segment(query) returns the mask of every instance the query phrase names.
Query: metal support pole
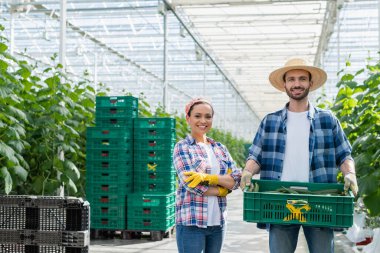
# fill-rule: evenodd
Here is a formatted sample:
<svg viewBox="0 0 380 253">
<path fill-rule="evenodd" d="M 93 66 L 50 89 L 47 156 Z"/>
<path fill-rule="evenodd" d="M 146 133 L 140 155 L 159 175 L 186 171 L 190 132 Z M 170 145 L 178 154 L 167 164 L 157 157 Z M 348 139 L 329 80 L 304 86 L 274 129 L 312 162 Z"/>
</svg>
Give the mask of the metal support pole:
<svg viewBox="0 0 380 253">
<path fill-rule="evenodd" d="M 338 60 L 337 68 L 337 72 L 339 73 L 341 69 L 340 68 L 340 18 L 338 14 L 337 17 L 337 22 L 336 20 L 337 28 L 337 62 Z"/>
<path fill-rule="evenodd" d="M 378 46 L 380 52 L 380 0 L 378 0 Z M 380 54 L 379 55 L 380 57 Z"/>
<path fill-rule="evenodd" d="M 164 38 L 163 67 L 163 103 L 164 111 L 168 112 L 169 110 L 169 108 L 167 108 L 167 99 L 168 91 L 167 93 L 168 83 L 167 77 L 168 59 L 168 19 L 166 6 L 164 3 L 165 9 L 163 15 Z"/>
<path fill-rule="evenodd" d="M 223 129 L 226 130 L 226 81 L 227 80 L 223 79 Z"/>
<path fill-rule="evenodd" d="M 206 73 L 207 57 L 208 56 L 205 56 L 204 61 L 204 67 L 203 72 L 204 70 L 203 77 L 203 90 L 202 92 L 203 98 L 206 94 L 206 80 L 207 78 Z"/>
<path fill-rule="evenodd" d="M 96 46 L 95 48 L 94 57 L 94 81 L 95 93 L 97 93 L 98 77 L 97 73 L 98 63 L 97 64 L 98 60 L 96 49 Z"/>
<path fill-rule="evenodd" d="M 10 12 L 11 12 L 10 15 L 10 54 L 13 55 L 14 53 L 14 17 L 15 15 L 11 7 Z"/>
<path fill-rule="evenodd" d="M 67 0 L 60 0 L 60 41 L 59 56 L 59 60 L 60 64 L 62 64 L 64 70 L 66 66 L 66 60 L 65 62 L 66 54 L 66 31 L 67 25 L 66 27 L 67 15 Z"/>
<path fill-rule="evenodd" d="M 234 127 L 235 133 L 235 137 L 239 137 L 239 130 L 238 125 L 240 124 L 239 120 L 238 99 L 238 95 L 236 92 L 235 101 L 235 122 Z"/>
</svg>

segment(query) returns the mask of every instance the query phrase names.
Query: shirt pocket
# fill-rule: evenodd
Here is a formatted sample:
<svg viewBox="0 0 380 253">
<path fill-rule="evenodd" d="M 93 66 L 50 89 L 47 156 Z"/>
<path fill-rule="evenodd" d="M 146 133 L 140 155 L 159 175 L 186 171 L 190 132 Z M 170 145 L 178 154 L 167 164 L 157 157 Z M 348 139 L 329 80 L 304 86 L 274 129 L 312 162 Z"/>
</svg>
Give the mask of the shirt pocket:
<svg viewBox="0 0 380 253">
<path fill-rule="evenodd" d="M 207 163 L 205 159 L 199 157 L 192 159 L 192 166 L 191 166 L 193 170 L 195 170 L 197 172 L 201 172 L 205 173 L 207 169 L 208 164 Z"/>
</svg>

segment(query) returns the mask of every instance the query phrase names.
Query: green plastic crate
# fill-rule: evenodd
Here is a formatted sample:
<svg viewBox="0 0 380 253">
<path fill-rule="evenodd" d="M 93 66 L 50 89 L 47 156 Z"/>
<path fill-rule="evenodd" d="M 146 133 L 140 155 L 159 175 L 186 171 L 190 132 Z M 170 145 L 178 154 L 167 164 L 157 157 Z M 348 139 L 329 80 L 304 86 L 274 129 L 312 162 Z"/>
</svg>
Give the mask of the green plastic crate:
<svg viewBox="0 0 380 253">
<path fill-rule="evenodd" d="M 134 173 L 134 179 L 136 182 L 140 182 L 148 184 L 153 184 L 155 183 L 164 184 L 165 182 L 170 183 L 175 183 L 176 177 L 176 173 L 172 172 L 167 173 L 163 173 L 151 172 L 137 173 L 138 172 Z"/>
<path fill-rule="evenodd" d="M 133 139 L 133 132 L 131 129 L 122 127 L 114 127 L 108 126 L 110 127 L 87 127 L 87 129 L 86 136 L 87 140 L 94 139 Z"/>
<path fill-rule="evenodd" d="M 135 128 L 134 131 L 134 139 L 146 139 L 153 140 L 162 139 L 175 141 L 176 139 L 176 133 L 175 129 L 154 128 L 153 128 Z"/>
<path fill-rule="evenodd" d="M 109 116 L 111 117 L 98 117 L 95 122 L 97 127 L 122 127 L 129 130 L 129 131 L 133 131 L 133 118 L 115 117 Z"/>
<path fill-rule="evenodd" d="M 117 206 L 117 205 L 121 206 L 125 206 L 126 204 L 126 196 L 123 197 L 121 194 L 93 194 L 87 193 L 87 194 L 86 198 L 91 205 L 91 206 L 94 205 L 100 206 L 98 205 L 105 206 Z"/>
<path fill-rule="evenodd" d="M 171 160 L 173 155 L 173 150 L 167 149 L 169 150 L 136 150 L 135 148 L 133 156 L 135 161 L 164 161 Z"/>
<path fill-rule="evenodd" d="M 90 160 L 111 161 L 115 161 L 132 160 L 133 158 L 133 150 L 124 148 L 116 149 L 102 148 L 104 149 L 87 149 L 86 152 L 86 160 Z"/>
<path fill-rule="evenodd" d="M 94 229 L 107 229 L 118 230 L 122 230 L 126 229 L 127 225 L 127 221 L 126 217 L 122 219 L 121 219 L 118 217 L 105 217 L 101 216 L 99 217 L 95 216 L 91 216 L 91 228 Z"/>
<path fill-rule="evenodd" d="M 89 195 L 108 195 L 113 194 L 111 195 L 118 194 L 123 194 L 125 195 L 130 193 L 133 192 L 133 180 L 129 180 L 128 182 L 106 183 L 94 183 L 87 181 L 86 184 L 86 194 Z"/>
<path fill-rule="evenodd" d="M 175 202 L 176 196 L 174 192 L 170 193 L 136 193 L 128 194 L 127 197 L 127 204 L 128 208 L 131 207 L 157 207 L 164 208 L 171 205 L 175 204 Z"/>
<path fill-rule="evenodd" d="M 120 138 L 93 138 L 87 139 L 86 144 L 86 149 L 100 149 L 104 148 L 109 149 L 133 149 L 133 139 L 124 138 L 118 137 Z"/>
<path fill-rule="evenodd" d="M 120 118 L 130 119 L 135 118 L 138 116 L 138 112 L 137 108 L 132 108 L 114 107 L 106 107 L 102 108 L 96 108 L 95 115 L 95 121 L 97 122 L 99 119 L 108 118 L 108 119 L 113 118 L 113 119 Z"/>
<path fill-rule="evenodd" d="M 172 161 L 170 160 L 150 161 L 136 161 L 135 159 L 134 164 L 134 171 L 137 172 L 141 172 L 145 171 L 150 172 L 163 172 L 165 173 L 174 171 L 175 173 L 175 169 Z"/>
<path fill-rule="evenodd" d="M 149 183 L 145 180 L 140 180 L 135 178 L 134 183 L 134 192 L 139 192 L 158 193 L 170 193 L 175 191 L 176 187 L 176 183 L 174 182 L 165 182 L 161 183 L 155 182 L 149 182 Z"/>
<path fill-rule="evenodd" d="M 175 222 L 175 217 L 173 214 L 173 216 L 166 219 L 140 218 L 129 218 L 128 216 L 127 222 L 127 226 L 128 230 L 138 230 L 147 231 L 154 230 L 165 231 L 174 226 Z"/>
<path fill-rule="evenodd" d="M 128 206 L 127 213 L 127 217 L 139 218 L 158 219 L 166 219 L 175 215 L 175 206 L 173 203 L 172 205 L 164 207 L 140 207 Z"/>
<path fill-rule="evenodd" d="M 253 180 L 251 181 L 259 183 L 259 192 L 244 192 L 244 201 L 243 220 L 249 222 L 279 224 L 300 224 L 308 226 L 331 227 L 351 227 L 353 223 L 353 214 L 354 206 L 352 193 L 348 196 L 334 196 L 303 194 L 290 194 L 267 192 L 268 191 L 274 191 L 282 187 L 299 187 L 306 188 L 310 191 L 333 189 L 337 189 L 343 191 L 343 184 L 286 182 L 265 180 Z M 296 204 L 300 200 L 305 201 L 303 204 Z"/>
<path fill-rule="evenodd" d="M 175 129 L 176 125 L 175 119 L 173 118 L 138 118 L 134 119 L 134 128 L 158 128 Z"/>
<path fill-rule="evenodd" d="M 91 217 L 109 217 L 113 218 L 117 217 L 121 219 L 125 219 L 127 214 L 127 210 L 126 206 L 113 206 L 109 207 L 103 206 L 91 206 Z"/>
<path fill-rule="evenodd" d="M 112 161 L 91 160 L 86 160 L 86 173 L 98 173 L 96 174 L 103 173 L 117 173 L 125 171 L 133 171 L 133 162 L 132 160 L 124 161 L 118 161 L 120 160 Z"/>
<path fill-rule="evenodd" d="M 175 140 L 169 139 L 170 140 L 160 139 L 134 139 L 134 149 L 139 150 L 155 150 L 153 151 L 160 150 L 173 150 L 175 145 Z"/>
<path fill-rule="evenodd" d="M 131 96 L 97 96 L 96 99 L 96 106 L 97 108 L 108 107 L 133 107 L 137 108 L 138 106 L 138 98 Z"/>
</svg>

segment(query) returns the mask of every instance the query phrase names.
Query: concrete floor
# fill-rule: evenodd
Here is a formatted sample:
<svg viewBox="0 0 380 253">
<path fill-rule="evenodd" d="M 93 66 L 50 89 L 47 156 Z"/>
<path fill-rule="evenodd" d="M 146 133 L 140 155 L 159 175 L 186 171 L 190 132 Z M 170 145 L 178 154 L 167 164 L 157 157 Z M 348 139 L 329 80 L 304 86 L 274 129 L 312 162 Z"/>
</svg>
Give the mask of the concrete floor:
<svg viewBox="0 0 380 253">
<path fill-rule="evenodd" d="M 242 218 L 243 195 L 240 190 L 236 190 L 228 196 L 228 212 L 227 233 L 223 249 L 223 253 L 232 253 L 247 252 L 264 253 L 269 252 L 268 241 L 268 234 L 265 230 L 257 229 L 255 223 L 248 223 L 243 221 Z M 177 252 L 175 235 L 170 238 L 163 239 L 162 241 L 150 241 L 146 235 L 142 239 L 124 240 L 119 239 L 99 240 L 91 240 L 90 253 L 127 253 L 138 252 L 155 253 L 159 252 L 172 253 Z M 353 244 L 341 233 L 336 233 L 335 240 L 335 253 L 352 253 L 356 252 L 352 248 Z M 300 233 L 298 245 L 296 253 L 307 253 L 308 251 L 306 242 L 302 233 Z"/>
</svg>

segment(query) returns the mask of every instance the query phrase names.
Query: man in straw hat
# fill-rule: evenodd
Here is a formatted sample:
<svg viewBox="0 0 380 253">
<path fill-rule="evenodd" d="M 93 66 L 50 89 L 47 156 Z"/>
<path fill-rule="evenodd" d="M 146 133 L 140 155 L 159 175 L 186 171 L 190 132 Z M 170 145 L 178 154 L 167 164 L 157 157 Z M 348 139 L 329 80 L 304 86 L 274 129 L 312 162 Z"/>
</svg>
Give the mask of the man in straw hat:
<svg viewBox="0 0 380 253">
<path fill-rule="evenodd" d="M 244 189 L 251 184 L 251 179 L 254 174 L 260 173 L 260 179 L 269 180 L 326 183 L 336 183 L 338 166 L 344 175 L 345 189 L 350 188 L 356 196 L 358 189 L 354 164 L 351 154 L 351 147 L 344 133 L 338 120 L 330 111 L 321 109 L 313 106 L 308 99 L 309 92 L 317 89 L 325 83 L 327 75 L 322 69 L 308 65 L 303 59 L 296 58 L 288 61 L 285 66 L 274 71 L 269 76 L 269 81 L 274 87 L 282 92 L 286 92 L 289 97 L 289 101 L 284 108 L 276 112 L 268 114 L 262 121 L 250 148 L 245 168 L 242 175 L 240 188 Z M 276 225 L 272 224 L 266 226 L 269 231 L 269 244 L 271 253 L 282 252 L 286 253 L 295 251 L 297 243 L 300 225 Z M 304 233 L 311 253 L 334 252 L 334 238 L 333 229 L 307 226 L 303 226 Z M 261 227 L 266 224 L 257 224 Z"/>
</svg>

